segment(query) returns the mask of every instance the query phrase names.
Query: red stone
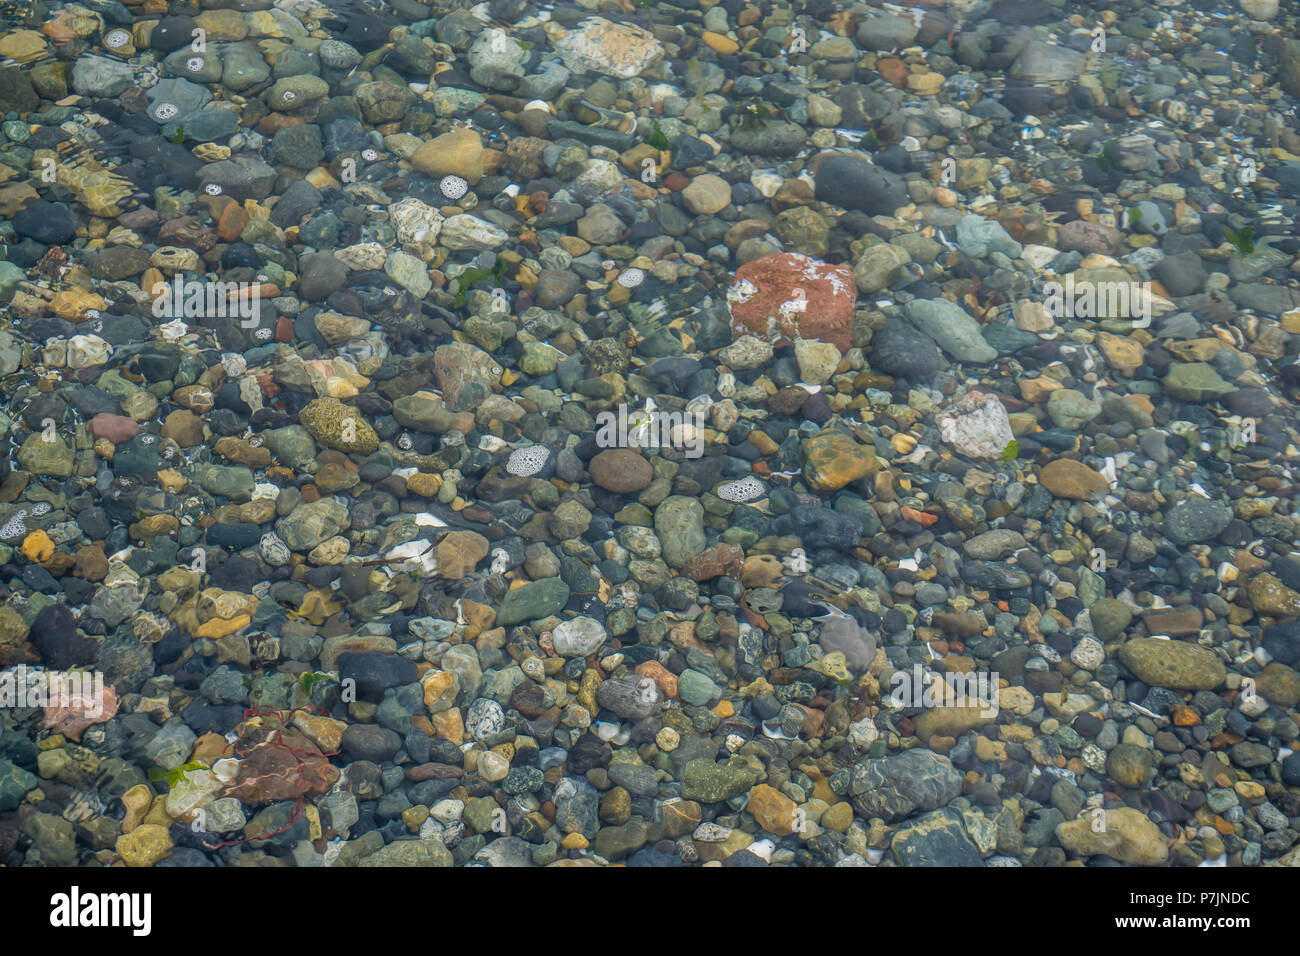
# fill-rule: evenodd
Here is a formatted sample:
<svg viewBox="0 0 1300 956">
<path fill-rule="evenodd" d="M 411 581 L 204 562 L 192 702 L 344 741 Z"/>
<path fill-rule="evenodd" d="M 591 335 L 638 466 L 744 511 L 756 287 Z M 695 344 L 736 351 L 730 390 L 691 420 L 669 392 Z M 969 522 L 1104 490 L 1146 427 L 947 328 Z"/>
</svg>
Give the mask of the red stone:
<svg viewBox="0 0 1300 956">
<path fill-rule="evenodd" d="M 91 420 L 92 431 L 96 439 L 106 439 L 115 444 L 120 444 L 129 440 L 140 432 L 139 424 L 129 417 L 107 413 L 98 413 Z"/>
<path fill-rule="evenodd" d="M 686 576 L 698 582 L 709 580 L 724 575 L 738 578 L 744 558 L 743 550 L 739 545 L 728 543 L 719 543 L 690 559 L 682 571 Z"/>
<path fill-rule="evenodd" d="M 733 337 L 751 334 L 770 340 L 778 347 L 792 344 L 796 336 L 835 344 L 842 352 L 850 349 L 850 335 L 857 295 L 856 284 L 850 267 L 828 264 L 798 253 L 776 253 L 746 263 L 737 270 L 727 294 L 732 316 Z"/>
<path fill-rule="evenodd" d="M 236 778 L 223 795 L 234 797 L 246 804 L 257 805 L 320 795 L 328 791 L 338 779 L 339 772 L 312 741 L 299 731 L 276 723 L 248 728 L 248 724 L 240 726 L 247 731 L 235 748 L 242 758 Z"/>
<path fill-rule="evenodd" d="M 294 337 L 294 326 L 291 320 L 284 316 L 280 316 L 276 321 L 274 341 L 284 343 L 292 342 Z"/>
</svg>

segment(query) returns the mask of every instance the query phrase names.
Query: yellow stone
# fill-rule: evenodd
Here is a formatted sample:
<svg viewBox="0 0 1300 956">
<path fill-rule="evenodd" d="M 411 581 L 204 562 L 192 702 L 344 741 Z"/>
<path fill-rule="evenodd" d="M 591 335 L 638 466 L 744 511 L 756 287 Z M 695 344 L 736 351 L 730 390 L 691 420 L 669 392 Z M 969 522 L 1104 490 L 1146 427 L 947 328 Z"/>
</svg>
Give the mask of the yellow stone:
<svg viewBox="0 0 1300 956">
<path fill-rule="evenodd" d="M 167 827 L 151 824 L 143 824 L 118 838 L 114 848 L 128 867 L 147 867 L 155 865 L 169 854 L 173 846 Z"/>
<path fill-rule="evenodd" d="M 459 679 L 456 672 L 447 670 L 430 670 L 421 678 L 425 707 L 433 714 L 451 709 L 459 689 Z"/>
<path fill-rule="evenodd" d="M 331 753 L 340 750 L 342 735 L 348 725 L 344 722 L 331 718 L 298 711 L 294 716 L 293 725 L 319 746 L 323 753 Z"/>
<path fill-rule="evenodd" d="M 36 530 L 27 535 L 22 544 L 22 552 L 29 560 L 39 563 L 47 560 L 53 556 L 55 549 L 54 544 L 43 530 Z"/>
<path fill-rule="evenodd" d="M 771 833 L 782 836 L 793 834 L 798 828 L 795 802 L 776 789 L 766 784 L 759 784 L 751 789 L 748 803 L 746 809 L 763 829 Z"/>
<path fill-rule="evenodd" d="M 214 618 L 202 624 L 193 631 L 194 637 L 217 639 L 227 636 L 236 632 L 251 623 L 251 617 L 246 614 L 241 614 L 232 619 L 226 620 L 218 618 Z"/>
<path fill-rule="evenodd" d="M 1234 790 L 1239 796 L 1245 799 L 1261 799 L 1267 795 L 1264 787 L 1256 781 L 1238 781 L 1234 786 Z"/>
<path fill-rule="evenodd" d="M 439 475 L 421 472 L 417 472 L 408 477 L 406 483 L 407 490 L 422 497 L 431 498 L 437 495 L 442 485 L 442 481 Z"/>
<path fill-rule="evenodd" d="M 102 311 L 107 308 L 107 301 L 99 295 L 79 289 L 66 289 L 56 294 L 49 302 L 49 308 L 56 316 L 72 321 L 79 321 L 88 309 Z"/>
<path fill-rule="evenodd" d="M 587 848 L 589 844 L 586 838 L 580 833 L 573 832 L 568 834 L 562 839 L 562 845 L 565 849 L 572 850 L 582 850 Z"/>
<path fill-rule="evenodd" d="M 464 728 L 463 719 L 459 708 L 454 708 L 431 715 L 430 722 L 439 738 L 446 739 L 459 746 L 464 743 Z"/>
<path fill-rule="evenodd" d="M 33 30 L 15 30 L 0 38 L 0 57 L 13 59 L 22 62 L 27 62 L 36 58 L 43 54 L 46 48 L 46 40 L 42 34 Z"/>
<path fill-rule="evenodd" d="M 701 38 L 710 48 L 720 55 L 725 56 L 732 55 L 738 52 L 740 48 L 738 43 L 723 35 L 709 31 L 703 31 Z"/>
<path fill-rule="evenodd" d="M 846 832 L 853 820 L 853 809 L 851 804 L 846 801 L 842 801 L 829 807 L 822 814 L 819 825 L 826 829 L 841 833 Z"/>
<path fill-rule="evenodd" d="M 1134 369 L 1140 367 L 1144 360 L 1144 351 L 1142 345 L 1133 339 L 1119 336 L 1104 332 L 1099 332 L 1097 339 L 1097 343 L 1107 362 L 1113 367 L 1119 369 Z"/>
<path fill-rule="evenodd" d="M 175 494 L 182 490 L 188 482 L 186 478 L 179 472 L 173 469 L 165 469 L 157 472 L 157 477 L 160 487 L 169 493 Z"/>
</svg>

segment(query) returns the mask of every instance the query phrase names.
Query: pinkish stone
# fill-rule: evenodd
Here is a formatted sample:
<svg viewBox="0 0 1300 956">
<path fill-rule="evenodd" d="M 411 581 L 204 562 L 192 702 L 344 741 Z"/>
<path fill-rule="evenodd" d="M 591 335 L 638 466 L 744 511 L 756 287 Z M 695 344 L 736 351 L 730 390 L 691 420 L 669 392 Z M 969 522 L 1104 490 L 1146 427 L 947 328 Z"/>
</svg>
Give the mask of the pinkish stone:
<svg viewBox="0 0 1300 956">
<path fill-rule="evenodd" d="M 101 693 L 95 694 L 80 680 L 77 684 L 69 684 L 77 690 L 64 694 L 52 693 L 52 701 L 44 707 L 44 726 L 78 743 L 87 727 L 112 720 L 118 710 L 118 702 L 112 684 L 104 684 Z"/>
<path fill-rule="evenodd" d="M 732 316 L 732 331 L 735 339 L 749 333 L 767 339 L 778 347 L 793 344 L 796 338 L 814 339 L 835 344 L 843 352 L 850 348 L 850 334 L 858 290 L 851 269 L 846 266 L 828 264 L 798 253 L 777 253 L 751 261 L 738 268 L 727 294 Z"/>
<path fill-rule="evenodd" d="M 139 424 L 129 417 L 107 413 L 99 413 L 93 417 L 91 423 L 93 434 L 96 439 L 106 439 L 115 444 L 120 444 L 129 440 L 139 433 L 140 429 Z"/>
</svg>

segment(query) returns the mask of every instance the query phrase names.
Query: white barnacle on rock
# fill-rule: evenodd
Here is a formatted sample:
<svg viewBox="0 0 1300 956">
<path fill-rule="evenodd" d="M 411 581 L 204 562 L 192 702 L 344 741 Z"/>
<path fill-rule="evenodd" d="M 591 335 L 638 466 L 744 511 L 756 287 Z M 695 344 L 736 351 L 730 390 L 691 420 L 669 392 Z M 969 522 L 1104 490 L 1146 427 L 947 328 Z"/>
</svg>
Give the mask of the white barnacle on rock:
<svg viewBox="0 0 1300 956">
<path fill-rule="evenodd" d="M 530 477 L 537 474 L 543 470 L 550 456 L 550 451 L 545 445 L 536 444 L 515 449 L 511 454 L 506 465 L 506 471 L 513 475 L 521 477 Z"/>
<path fill-rule="evenodd" d="M 457 200 L 461 198 L 468 192 L 469 184 L 464 178 L 456 175 L 445 175 L 439 182 L 439 191 L 447 198 L 451 200 Z"/>
<path fill-rule="evenodd" d="M 740 279 L 729 287 L 727 293 L 728 302 L 734 304 L 743 304 L 749 301 L 759 291 L 756 285 L 747 279 Z"/>
<path fill-rule="evenodd" d="M 12 539 L 23 535 L 26 531 L 25 519 L 28 513 L 24 508 L 18 512 L 0 528 L 0 539 Z"/>
<path fill-rule="evenodd" d="M 760 480 L 752 475 L 726 483 L 718 487 L 716 493 L 719 498 L 736 503 L 742 503 L 754 500 L 763 496 L 766 492 L 766 488 Z"/>
</svg>

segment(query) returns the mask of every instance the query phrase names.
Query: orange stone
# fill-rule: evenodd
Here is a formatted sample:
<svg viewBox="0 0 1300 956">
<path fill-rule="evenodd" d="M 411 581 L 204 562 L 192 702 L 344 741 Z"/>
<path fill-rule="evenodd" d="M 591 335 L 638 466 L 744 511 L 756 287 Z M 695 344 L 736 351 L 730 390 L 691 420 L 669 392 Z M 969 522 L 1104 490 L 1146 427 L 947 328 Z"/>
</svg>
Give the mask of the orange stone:
<svg viewBox="0 0 1300 956">
<path fill-rule="evenodd" d="M 906 88 L 909 72 L 905 63 L 898 58 L 887 57 L 877 60 L 876 67 L 881 76 L 892 85 L 900 89 Z"/>
<path fill-rule="evenodd" d="M 937 522 L 939 516 L 932 514 L 917 510 L 907 506 L 900 507 L 900 515 L 906 520 L 912 521 L 924 527 L 928 527 Z"/>
<path fill-rule="evenodd" d="M 678 698 L 678 678 L 661 664 L 655 661 L 646 661 L 637 666 L 633 672 L 639 676 L 649 677 L 655 683 L 657 687 L 667 698 L 674 699 Z"/>
<path fill-rule="evenodd" d="M 464 743 L 464 727 L 462 715 L 459 708 L 454 707 L 430 716 L 430 723 L 437 737 L 446 739 L 459 746 Z"/>
<path fill-rule="evenodd" d="M 223 241 L 230 242 L 237 241 L 249 220 L 248 215 L 239 203 L 232 201 L 226 205 L 219 218 L 217 228 L 218 237 Z"/>
</svg>

